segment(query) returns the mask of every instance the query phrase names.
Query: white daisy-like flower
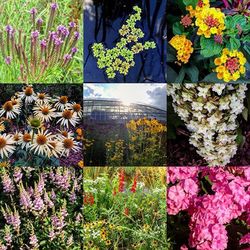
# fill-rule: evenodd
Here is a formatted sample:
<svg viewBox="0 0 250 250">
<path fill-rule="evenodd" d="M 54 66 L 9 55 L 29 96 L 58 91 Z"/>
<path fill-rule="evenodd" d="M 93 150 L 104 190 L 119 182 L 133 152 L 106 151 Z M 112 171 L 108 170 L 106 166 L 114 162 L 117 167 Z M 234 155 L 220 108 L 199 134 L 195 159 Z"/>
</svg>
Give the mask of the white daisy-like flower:
<svg viewBox="0 0 250 250">
<path fill-rule="evenodd" d="M 53 138 L 55 139 L 49 142 L 52 147 L 50 153 L 49 157 L 53 157 L 53 156 L 57 158 L 59 158 L 61 155 L 63 151 L 63 145 L 61 141 L 56 138 Z"/>
<path fill-rule="evenodd" d="M 69 104 L 69 109 L 72 109 L 74 113 L 76 113 L 79 118 L 82 118 L 83 114 L 83 111 L 81 105 L 77 103 L 74 102 Z"/>
<path fill-rule="evenodd" d="M 43 122 L 40 117 L 29 116 L 27 120 L 28 126 L 33 129 L 38 129 L 42 127 L 43 126 Z"/>
<path fill-rule="evenodd" d="M 44 122 L 50 122 L 53 118 L 57 117 L 57 113 L 55 108 L 52 108 L 51 104 L 45 103 L 34 107 L 33 109 L 35 117 L 41 118 L 40 119 Z"/>
<path fill-rule="evenodd" d="M 54 137 L 51 133 L 46 130 L 39 130 L 38 133 L 35 134 L 34 137 L 32 144 L 30 148 L 34 153 L 39 155 L 46 156 L 48 157 L 51 153 L 51 149 L 54 147 L 51 144 L 52 140 L 53 142 Z"/>
<path fill-rule="evenodd" d="M 13 138 L 13 135 L 7 134 L 2 134 L 4 135 L 0 135 L 0 156 L 2 160 L 5 156 L 7 159 L 10 155 L 14 153 L 15 149 L 15 142 Z"/>
<path fill-rule="evenodd" d="M 37 97 L 33 89 L 32 85 L 28 85 L 24 87 L 22 92 L 19 92 L 17 95 L 20 99 L 25 101 L 26 104 L 30 104 L 31 103 L 37 99 Z"/>
<path fill-rule="evenodd" d="M 0 124 L 0 133 L 4 132 L 6 128 L 3 121 L 1 121 Z"/>
<path fill-rule="evenodd" d="M 61 156 L 63 156 L 68 157 L 71 151 L 77 152 L 78 151 L 81 149 L 78 144 L 80 144 L 74 140 L 75 139 L 68 137 L 67 139 L 66 137 L 62 140 L 63 150 Z"/>
<path fill-rule="evenodd" d="M 19 144 L 21 139 L 23 135 L 21 132 L 18 131 L 17 130 L 13 136 L 13 140 L 14 139 L 16 145 L 18 145 Z"/>
<path fill-rule="evenodd" d="M 60 139 L 69 138 L 74 138 L 74 133 L 72 131 L 64 130 L 58 130 L 60 129 L 56 130 L 59 132 L 58 136 Z"/>
<path fill-rule="evenodd" d="M 61 126 L 69 128 L 70 124 L 73 126 L 77 126 L 76 125 L 79 121 L 79 117 L 78 119 L 76 112 L 75 114 L 72 110 L 66 109 L 57 116 L 61 117 L 57 122 L 58 124 L 59 122 Z"/>
<path fill-rule="evenodd" d="M 13 104 L 13 101 L 6 101 L 3 105 L 1 109 L 0 110 L 0 116 L 1 116 L 5 115 L 7 119 L 15 119 L 20 113 L 20 106 L 18 105 Z"/>
<path fill-rule="evenodd" d="M 32 142 L 32 132 L 25 131 L 22 135 L 20 139 L 19 138 L 19 143 L 22 149 L 28 150 L 31 146 Z"/>
<path fill-rule="evenodd" d="M 39 93 L 38 91 L 37 96 L 36 103 L 38 104 L 42 104 L 49 103 L 51 100 L 51 98 L 48 94 L 44 93 Z"/>
<path fill-rule="evenodd" d="M 69 104 L 68 101 L 68 97 L 66 96 L 59 96 L 61 97 L 56 97 L 54 106 L 58 111 L 63 111 L 63 110 L 68 108 Z"/>
</svg>

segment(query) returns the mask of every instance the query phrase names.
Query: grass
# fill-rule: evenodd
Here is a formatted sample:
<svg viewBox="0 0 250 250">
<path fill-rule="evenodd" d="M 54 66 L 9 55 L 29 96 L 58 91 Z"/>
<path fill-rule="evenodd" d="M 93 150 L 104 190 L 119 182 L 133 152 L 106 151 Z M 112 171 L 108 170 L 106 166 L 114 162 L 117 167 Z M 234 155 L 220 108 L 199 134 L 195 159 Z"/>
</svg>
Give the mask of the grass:
<svg viewBox="0 0 250 250">
<path fill-rule="evenodd" d="M 77 83 L 82 84 L 83 80 L 83 33 L 82 11 L 78 9 L 80 0 L 62 0 L 58 1 L 59 6 L 54 27 L 56 27 L 60 24 L 67 26 L 71 20 L 77 18 L 81 36 L 77 46 L 79 50 L 74 58 L 73 62 L 67 72 L 59 66 L 54 67 L 45 75 L 39 79 L 39 83 Z M 21 29 L 25 34 L 30 34 L 32 26 L 31 23 L 31 19 L 29 11 L 34 7 L 38 10 L 37 18 L 43 18 L 45 24 L 47 22 L 49 14 L 49 6 L 52 0 L 2 0 L 0 7 L 0 30 L 4 30 L 6 25 L 10 24 L 16 30 Z M 16 83 L 20 82 L 20 65 L 18 61 L 13 61 L 10 66 L 6 65 L 4 62 L 4 58 L 0 54 L 0 83 Z M 38 81 L 34 81 L 33 83 Z"/>
</svg>

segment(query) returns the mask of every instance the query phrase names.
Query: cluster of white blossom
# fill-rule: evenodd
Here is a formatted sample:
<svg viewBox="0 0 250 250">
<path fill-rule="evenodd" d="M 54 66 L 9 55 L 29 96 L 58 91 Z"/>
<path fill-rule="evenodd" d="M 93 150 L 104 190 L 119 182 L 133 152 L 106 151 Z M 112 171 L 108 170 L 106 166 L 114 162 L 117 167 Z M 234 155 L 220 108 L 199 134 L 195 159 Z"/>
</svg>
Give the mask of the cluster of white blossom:
<svg viewBox="0 0 250 250">
<path fill-rule="evenodd" d="M 227 165 L 232 157 L 236 154 L 237 148 L 237 143 L 236 143 L 238 123 L 237 122 L 237 115 L 243 112 L 244 106 L 245 91 L 247 90 L 246 84 L 212 84 L 198 83 L 196 84 L 169 84 L 167 88 L 167 93 L 172 96 L 173 102 L 172 104 L 175 111 L 180 117 L 183 120 L 191 134 L 189 141 L 191 144 L 197 148 L 197 153 L 206 160 L 209 166 L 223 166 Z"/>
</svg>

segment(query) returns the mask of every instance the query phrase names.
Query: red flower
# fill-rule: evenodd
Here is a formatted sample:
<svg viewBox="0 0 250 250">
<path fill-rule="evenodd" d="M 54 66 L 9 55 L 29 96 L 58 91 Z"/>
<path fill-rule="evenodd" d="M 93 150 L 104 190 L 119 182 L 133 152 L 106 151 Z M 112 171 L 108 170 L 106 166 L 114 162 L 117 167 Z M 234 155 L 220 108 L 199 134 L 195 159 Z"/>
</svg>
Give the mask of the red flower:
<svg viewBox="0 0 250 250">
<path fill-rule="evenodd" d="M 130 190 L 131 192 L 135 193 L 136 192 L 137 182 L 137 175 L 135 175 L 133 182 L 133 184 Z"/>
<path fill-rule="evenodd" d="M 85 194 L 84 195 L 84 205 L 93 205 L 94 203 L 94 197 L 91 193 L 87 193 Z"/>
<path fill-rule="evenodd" d="M 117 193 L 116 188 L 114 188 L 113 191 L 113 195 L 114 197 Z"/>
<path fill-rule="evenodd" d="M 129 208 L 126 207 L 124 210 L 124 213 L 127 217 L 129 214 Z"/>
<path fill-rule="evenodd" d="M 118 191 L 120 192 L 124 192 L 125 184 L 125 176 L 124 169 L 121 169 L 119 173 L 119 187 Z"/>
</svg>

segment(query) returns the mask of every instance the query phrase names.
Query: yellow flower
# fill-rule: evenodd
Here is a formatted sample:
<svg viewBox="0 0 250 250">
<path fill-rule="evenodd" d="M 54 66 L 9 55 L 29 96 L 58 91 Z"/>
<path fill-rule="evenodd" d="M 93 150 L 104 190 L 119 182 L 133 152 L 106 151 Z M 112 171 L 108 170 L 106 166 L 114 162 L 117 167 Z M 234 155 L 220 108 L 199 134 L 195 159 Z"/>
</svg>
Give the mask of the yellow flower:
<svg viewBox="0 0 250 250">
<path fill-rule="evenodd" d="M 110 240 L 106 240 L 105 242 L 106 246 L 110 245 L 111 243 L 111 241 Z"/>
<path fill-rule="evenodd" d="M 189 11 L 191 17 L 193 17 L 197 15 L 197 13 L 201 12 L 202 11 L 204 7 L 210 7 L 210 5 L 209 0 L 199 0 L 196 7 L 195 6 L 195 10 L 191 5 L 186 7 L 186 10 Z"/>
<path fill-rule="evenodd" d="M 217 67 L 215 68 L 215 72 L 217 72 L 217 77 L 218 79 L 222 79 L 226 82 L 239 80 L 238 79 L 242 76 L 240 75 L 244 75 L 246 70 L 245 66 L 246 62 L 247 61 L 242 52 L 238 52 L 237 50 L 229 51 L 227 48 L 223 49 L 222 54 L 220 57 L 215 59 L 214 62 Z"/>
<path fill-rule="evenodd" d="M 84 166 L 84 161 L 82 160 L 78 162 L 78 166 L 81 168 L 85 167 Z"/>
<path fill-rule="evenodd" d="M 188 63 L 190 57 L 193 52 L 193 48 L 192 45 L 193 45 L 191 41 L 187 39 L 185 35 L 175 35 L 169 42 L 170 45 L 176 49 L 177 53 L 177 58 L 179 62 L 183 62 L 184 64 Z"/>
<path fill-rule="evenodd" d="M 220 9 L 216 8 L 203 7 L 201 11 L 197 12 L 196 13 L 195 15 L 196 19 L 195 24 L 198 28 L 197 34 L 201 36 L 203 35 L 207 38 L 210 38 L 212 34 L 213 35 L 220 35 L 222 34 L 224 29 L 225 29 L 225 15 Z"/>
</svg>

